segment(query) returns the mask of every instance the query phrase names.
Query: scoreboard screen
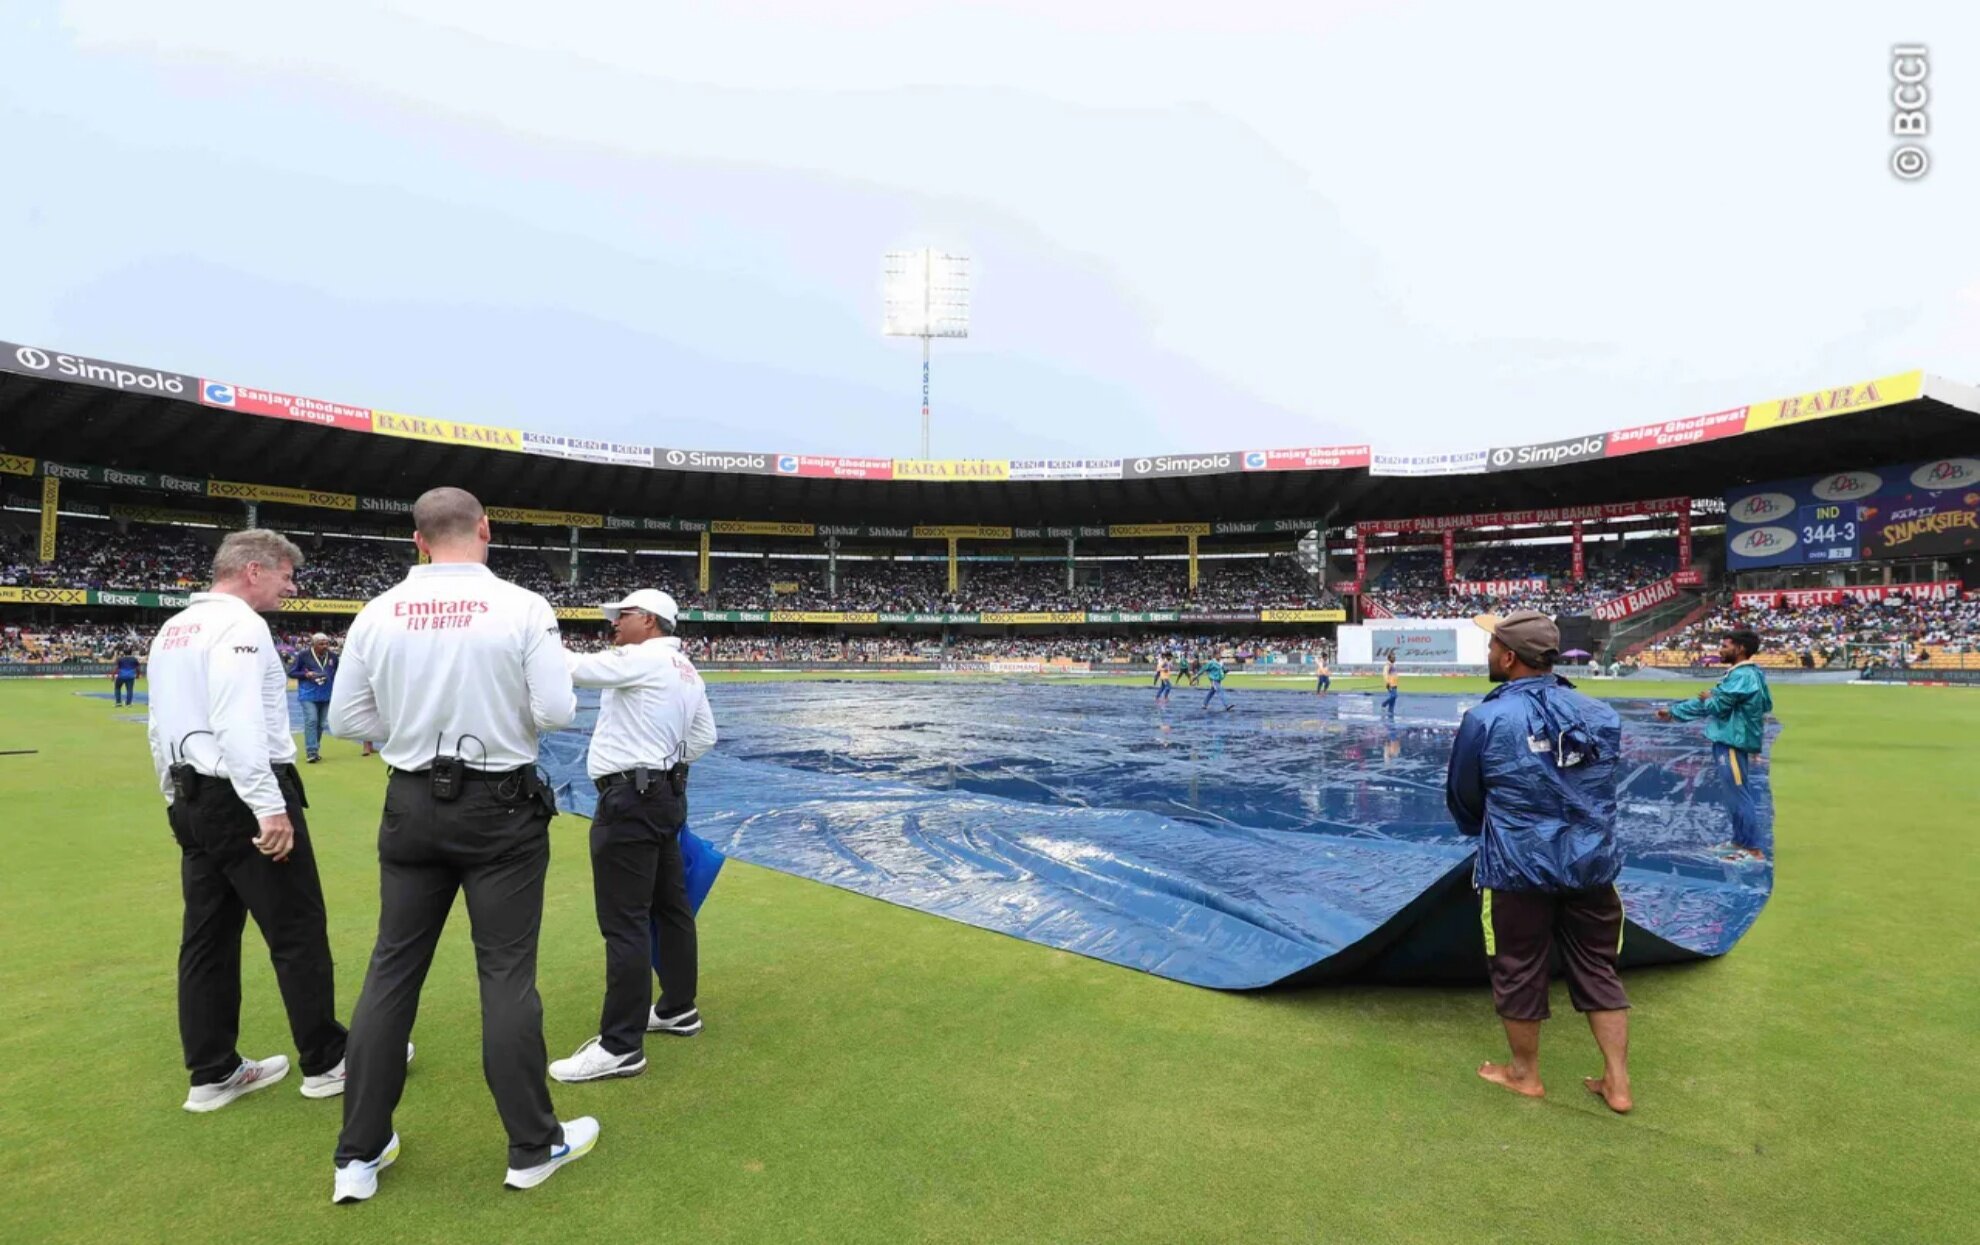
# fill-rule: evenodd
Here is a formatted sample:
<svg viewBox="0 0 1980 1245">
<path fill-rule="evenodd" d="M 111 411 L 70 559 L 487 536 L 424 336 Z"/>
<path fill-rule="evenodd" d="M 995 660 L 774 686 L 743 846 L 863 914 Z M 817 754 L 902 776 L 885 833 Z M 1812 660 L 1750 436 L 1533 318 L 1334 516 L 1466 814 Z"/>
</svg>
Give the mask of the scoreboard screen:
<svg viewBox="0 0 1980 1245">
<path fill-rule="evenodd" d="M 1800 506 L 1798 513 L 1798 535 L 1808 563 L 1856 561 L 1859 557 L 1858 536 L 1858 506 L 1853 502 L 1835 502 Z"/>
</svg>

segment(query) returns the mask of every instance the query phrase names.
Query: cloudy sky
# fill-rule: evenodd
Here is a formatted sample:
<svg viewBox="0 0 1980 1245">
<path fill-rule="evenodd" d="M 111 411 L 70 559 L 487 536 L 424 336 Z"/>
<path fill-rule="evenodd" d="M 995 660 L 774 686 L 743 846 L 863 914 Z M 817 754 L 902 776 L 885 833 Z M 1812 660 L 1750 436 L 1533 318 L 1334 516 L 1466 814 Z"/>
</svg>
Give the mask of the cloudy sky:
<svg viewBox="0 0 1980 1245">
<path fill-rule="evenodd" d="M 973 257 L 975 322 L 969 340 L 935 345 L 936 456 L 1070 456 L 1369 442 L 1398 452 L 1463 449 L 1673 418 L 1914 367 L 1980 381 L 1980 9 L 1967 1 L 1617 6 L 1313 0 L 1297 4 L 1028 0 L 663 3 L 358 0 L 312 6 L 191 0 L 9 0 L 0 11 L 0 110 L 8 161 L 0 186 L 0 337 L 360 405 L 655 444 L 905 457 L 918 440 L 919 344 L 880 336 L 882 253 L 933 245 Z M 1889 172 L 1892 44 L 1930 48 L 1931 172 L 1907 184 Z"/>
</svg>

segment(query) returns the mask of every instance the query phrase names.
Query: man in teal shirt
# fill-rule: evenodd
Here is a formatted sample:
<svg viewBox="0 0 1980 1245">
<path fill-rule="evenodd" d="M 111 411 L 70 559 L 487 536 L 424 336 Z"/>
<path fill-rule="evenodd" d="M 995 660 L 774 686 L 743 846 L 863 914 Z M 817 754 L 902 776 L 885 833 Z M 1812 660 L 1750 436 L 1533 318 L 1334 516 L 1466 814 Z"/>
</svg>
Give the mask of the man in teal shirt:
<svg viewBox="0 0 1980 1245">
<path fill-rule="evenodd" d="M 1208 710 L 1213 702 L 1221 700 L 1225 711 L 1230 711 L 1235 707 L 1223 689 L 1223 683 L 1226 676 L 1226 671 L 1219 658 L 1213 655 L 1203 668 L 1203 673 L 1211 681 L 1211 688 L 1204 703 L 1204 709 Z"/>
<path fill-rule="evenodd" d="M 1720 657 L 1730 668 L 1714 688 L 1691 701 L 1682 701 L 1657 711 L 1663 721 L 1706 719 L 1705 735 L 1711 743 L 1721 791 L 1731 817 L 1734 834 L 1729 860 L 1754 863 L 1770 859 L 1773 847 L 1771 826 L 1759 807 L 1751 787 L 1753 761 L 1763 748 L 1765 720 L 1773 705 L 1766 678 L 1753 660 L 1762 642 L 1752 630 L 1734 630 L 1723 635 Z"/>
</svg>

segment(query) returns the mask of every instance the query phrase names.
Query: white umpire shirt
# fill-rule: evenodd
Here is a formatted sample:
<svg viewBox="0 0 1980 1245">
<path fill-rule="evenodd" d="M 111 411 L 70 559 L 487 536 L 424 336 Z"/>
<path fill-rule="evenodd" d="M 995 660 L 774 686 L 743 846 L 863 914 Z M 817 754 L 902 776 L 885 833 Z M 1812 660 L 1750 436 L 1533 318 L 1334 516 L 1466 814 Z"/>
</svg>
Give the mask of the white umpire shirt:
<svg viewBox="0 0 1980 1245">
<path fill-rule="evenodd" d="M 677 638 L 669 635 L 595 654 L 568 654 L 571 675 L 577 685 L 604 689 L 587 757 L 587 773 L 593 780 L 641 766 L 664 771 L 679 761 L 694 762 L 716 743 L 717 731 L 707 699 L 705 685 Z"/>
<path fill-rule="evenodd" d="M 539 734 L 567 727 L 575 718 L 576 703 L 555 613 L 544 597 L 500 578 L 481 563 L 439 563 L 413 566 L 405 580 L 364 606 L 347 635 L 329 712 L 329 731 L 340 738 L 380 741 L 382 758 L 395 770 L 427 770 L 439 754 L 461 757 L 471 769 L 505 773 L 537 762 Z"/>
<path fill-rule="evenodd" d="M 149 698 L 147 734 L 162 793 L 172 802 L 169 766 L 184 759 L 203 775 L 226 779 L 257 817 L 282 815 L 287 807 L 273 770 L 276 765 L 293 763 L 297 752 L 289 721 L 286 672 L 266 621 L 242 599 L 227 593 L 199 592 L 161 627 L 148 649 Z"/>
</svg>

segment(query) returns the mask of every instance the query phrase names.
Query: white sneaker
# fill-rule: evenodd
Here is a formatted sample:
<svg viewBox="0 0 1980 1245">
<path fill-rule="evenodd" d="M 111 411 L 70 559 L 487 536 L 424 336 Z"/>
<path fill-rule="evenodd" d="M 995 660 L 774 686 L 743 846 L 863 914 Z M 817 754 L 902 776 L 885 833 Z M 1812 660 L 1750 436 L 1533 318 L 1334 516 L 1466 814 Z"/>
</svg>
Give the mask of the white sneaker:
<svg viewBox="0 0 1980 1245">
<path fill-rule="evenodd" d="M 346 1061 L 341 1060 L 338 1064 L 326 1073 L 313 1076 L 305 1076 L 301 1089 L 302 1096 L 312 1099 L 323 1099 L 343 1095 L 346 1087 Z M 407 1060 L 408 1066 L 414 1059 L 414 1044 L 409 1041 L 407 1047 Z"/>
<path fill-rule="evenodd" d="M 371 1161 L 351 1161 L 336 1167 L 333 1190 L 333 1204 L 347 1204 L 371 1199 L 377 1191 L 379 1173 L 393 1164 L 400 1152 L 400 1140 L 395 1131 L 380 1155 Z"/>
<path fill-rule="evenodd" d="M 219 1083 L 192 1087 L 182 1107 L 189 1112 L 203 1113 L 220 1109 L 242 1096 L 269 1087 L 283 1079 L 289 1070 L 289 1061 L 285 1055 L 274 1055 L 260 1060 L 245 1060 L 227 1080 Z"/>
<path fill-rule="evenodd" d="M 703 1023 L 697 1008 L 692 1007 L 681 1013 L 663 1017 L 656 1006 L 650 1010 L 647 1031 L 670 1034 L 676 1036 L 694 1036 L 703 1030 Z"/>
<path fill-rule="evenodd" d="M 563 1122 L 564 1142 L 554 1147 L 551 1156 L 545 1163 L 525 1169 L 508 1168 L 505 1177 L 504 1186 L 511 1190 L 523 1190 L 533 1188 L 543 1183 L 562 1166 L 588 1154 L 596 1144 L 601 1128 L 593 1117 L 581 1117 L 571 1121 Z"/>
<path fill-rule="evenodd" d="M 578 1083 L 611 1078 L 637 1076 L 646 1069 L 647 1063 L 643 1054 L 615 1055 L 603 1048 L 599 1036 L 586 1041 L 570 1058 L 550 1062 L 548 1070 L 553 1079 L 566 1083 Z"/>
</svg>

